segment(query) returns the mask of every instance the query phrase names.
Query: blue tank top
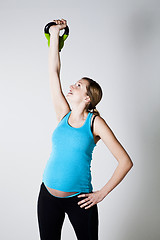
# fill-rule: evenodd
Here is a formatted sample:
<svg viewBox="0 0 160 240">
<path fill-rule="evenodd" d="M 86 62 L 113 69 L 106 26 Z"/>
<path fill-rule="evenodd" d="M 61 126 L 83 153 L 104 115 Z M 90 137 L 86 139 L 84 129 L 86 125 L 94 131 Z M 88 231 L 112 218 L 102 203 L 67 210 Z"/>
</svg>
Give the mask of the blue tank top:
<svg viewBox="0 0 160 240">
<path fill-rule="evenodd" d="M 65 115 L 61 121 L 59 122 L 52 135 L 52 149 L 51 153 L 44 170 L 43 175 L 42 182 L 47 186 L 54 189 L 67 192 L 83 192 L 90 193 L 93 189 L 91 182 L 92 179 L 91 174 L 91 163 L 93 150 L 96 145 L 91 129 L 91 118 L 93 113 L 89 112 L 84 124 L 78 128 L 73 127 L 68 123 L 68 119 L 72 111 Z"/>
</svg>

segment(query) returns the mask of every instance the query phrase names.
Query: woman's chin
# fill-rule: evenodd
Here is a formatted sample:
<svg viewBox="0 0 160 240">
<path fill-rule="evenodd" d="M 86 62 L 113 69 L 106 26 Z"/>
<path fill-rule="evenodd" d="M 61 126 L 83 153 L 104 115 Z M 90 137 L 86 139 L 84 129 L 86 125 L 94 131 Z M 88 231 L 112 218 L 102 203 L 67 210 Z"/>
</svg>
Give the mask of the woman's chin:
<svg viewBox="0 0 160 240">
<path fill-rule="evenodd" d="M 69 93 L 65 96 L 68 97 L 72 95 L 72 94 Z"/>
<path fill-rule="evenodd" d="M 67 94 L 66 97 L 66 98 L 69 103 L 71 99 L 69 95 L 71 94 Z"/>
</svg>

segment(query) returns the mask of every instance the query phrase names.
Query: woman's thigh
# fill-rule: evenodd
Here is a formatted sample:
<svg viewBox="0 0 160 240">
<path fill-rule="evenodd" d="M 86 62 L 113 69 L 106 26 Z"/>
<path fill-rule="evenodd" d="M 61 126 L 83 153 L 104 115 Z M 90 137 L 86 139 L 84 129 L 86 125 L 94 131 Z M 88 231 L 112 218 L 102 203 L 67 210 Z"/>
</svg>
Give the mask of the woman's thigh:
<svg viewBox="0 0 160 240">
<path fill-rule="evenodd" d="M 98 208 L 97 204 L 96 204 L 89 208 L 88 209 L 82 208 L 77 203 L 81 200 L 85 198 L 85 197 L 78 198 L 77 196 L 76 196 L 71 199 L 69 199 L 73 201 L 69 203 L 68 204 L 66 208 L 66 212 L 68 215 L 68 217 L 74 229 L 78 240 L 98 240 L 98 227 L 99 223 L 98 216 Z"/>
<path fill-rule="evenodd" d="M 37 203 L 37 213 L 38 217 L 39 231 L 41 239 L 42 240 L 60 240 L 61 236 L 61 231 L 65 216 L 65 213 L 61 207 L 58 202 L 58 199 L 53 196 L 48 192 L 43 184 L 41 184 L 40 190 Z"/>
</svg>

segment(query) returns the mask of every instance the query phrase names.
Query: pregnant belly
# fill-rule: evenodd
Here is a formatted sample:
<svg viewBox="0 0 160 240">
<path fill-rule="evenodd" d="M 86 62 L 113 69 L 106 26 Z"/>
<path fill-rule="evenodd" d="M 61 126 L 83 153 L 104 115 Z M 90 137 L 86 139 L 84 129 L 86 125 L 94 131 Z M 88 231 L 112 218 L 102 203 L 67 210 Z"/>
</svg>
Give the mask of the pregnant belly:
<svg viewBox="0 0 160 240">
<path fill-rule="evenodd" d="M 78 192 L 65 192 L 57 190 L 56 189 L 50 188 L 47 186 L 46 187 L 51 194 L 58 197 L 64 197 L 69 196 L 76 193 Z"/>
</svg>

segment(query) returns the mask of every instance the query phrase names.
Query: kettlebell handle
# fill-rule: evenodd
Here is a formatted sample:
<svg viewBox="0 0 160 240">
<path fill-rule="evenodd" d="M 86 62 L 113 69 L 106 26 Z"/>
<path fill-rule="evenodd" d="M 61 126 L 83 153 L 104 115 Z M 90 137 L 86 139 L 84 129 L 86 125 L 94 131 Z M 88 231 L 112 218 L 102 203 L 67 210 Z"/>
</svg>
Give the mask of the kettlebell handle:
<svg viewBox="0 0 160 240">
<path fill-rule="evenodd" d="M 69 35 L 69 27 L 67 26 L 63 29 L 65 30 L 62 36 L 59 36 L 59 52 L 60 52 L 64 45 L 64 41 L 66 40 Z M 49 28 L 53 25 L 57 25 L 56 23 L 52 21 L 53 22 L 50 22 L 47 24 L 46 25 L 44 28 L 44 32 L 46 39 L 47 37 L 48 43 L 48 48 L 50 45 L 50 37 Z"/>
</svg>

